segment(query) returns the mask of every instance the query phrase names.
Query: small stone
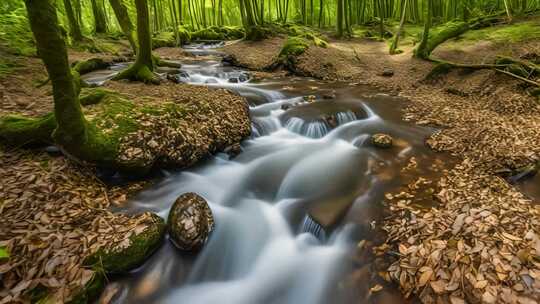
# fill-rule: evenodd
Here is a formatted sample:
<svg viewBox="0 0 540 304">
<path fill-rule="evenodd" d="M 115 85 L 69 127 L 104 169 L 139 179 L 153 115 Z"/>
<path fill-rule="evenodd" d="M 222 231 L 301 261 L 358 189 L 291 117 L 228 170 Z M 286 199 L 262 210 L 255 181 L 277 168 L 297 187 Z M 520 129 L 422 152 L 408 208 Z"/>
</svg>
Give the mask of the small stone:
<svg viewBox="0 0 540 304">
<path fill-rule="evenodd" d="M 392 147 L 393 141 L 392 137 L 390 135 L 379 133 L 381 134 L 375 134 L 371 136 L 371 139 L 372 143 L 375 147 L 382 148 L 388 148 Z"/>
<path fill-rule="evenodd" d="M 287 110 L 291 108 L 291 105 L 287 103 L 281 105 L 281 109 L 286 111 Z"/>
<path fill-rule="evenodd" d="M 168 219 L 168 229 L 171 242 L 179 249 L 187 251 L 193 251 L 202 248 L 214 227 L 214 221 L 212 213 L 205 199 L 194 193 L 186 193 L 177 198 L 177 199 L 171 208 Z"/>
<path fill-rule="evenodd" d="M 62 155 L 62 153 L 60 149 L 56 146 L 48 146 L 45 148 L 45 152 L 52 156 L 58 156 Z"/>
<path fill-rule="evenodd" d="M 237 144 L 234 144 L 225 148 L 224 151 L 226 153 L 229 155 L 230 159 L 232 159 L 239 155 L 242 151 L 242 148 L 240 144 L 236 143 Z"/>
<path fill-rule="evenodd" d="M 231 83 L 238 83 L 239 81 L 239 79 L 235 77 L 233 77 L 229 79 L 228 82 Z"/>
<path fill-rule="evenodd" d="M 390 68 L 384 68 L 384 69 L 381 75 L 384 77 L 392 77 L 394 74 L 394 70 Z"/>
</svg>

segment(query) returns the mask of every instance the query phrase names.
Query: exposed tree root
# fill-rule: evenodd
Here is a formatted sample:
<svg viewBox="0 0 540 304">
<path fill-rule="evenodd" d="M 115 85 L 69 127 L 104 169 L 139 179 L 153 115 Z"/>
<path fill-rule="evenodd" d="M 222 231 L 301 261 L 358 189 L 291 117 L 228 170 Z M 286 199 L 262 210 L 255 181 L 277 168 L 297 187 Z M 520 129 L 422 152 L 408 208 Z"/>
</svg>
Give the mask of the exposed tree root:
<svg viewBox="0 0 540 304">
<path fill-rule="evenodd" d="M 146 65 L 135 63 L 125 70 L 116 75 L 112 80 L 118 80 L 127 79 L 133 81 L 140 81 L 146 83 L 156 84 L 156 85 L 160 83 L 160 80 L 154 72 Z"/>
<path fill-rule="evenodd" d="M 536 87 L 540 87 L 540 83 L 527 78 L 536 75 L 540 74 L 540 71 L 536 65 L 528 62 L 507 57 L 504 57 L 504 60 L 499 60 L 494 64 L 469 64 L 455 63 L 430 57 L 427 59 L 434 62 L 438 65 L 427 75 L 425 79 L 430 79 L 447 72 L 452 68 L 475 69 L 491 69 L 522 81 L 528 84 Z M 527 75 L 523 75 L 524 72 Z"/>
</svg>

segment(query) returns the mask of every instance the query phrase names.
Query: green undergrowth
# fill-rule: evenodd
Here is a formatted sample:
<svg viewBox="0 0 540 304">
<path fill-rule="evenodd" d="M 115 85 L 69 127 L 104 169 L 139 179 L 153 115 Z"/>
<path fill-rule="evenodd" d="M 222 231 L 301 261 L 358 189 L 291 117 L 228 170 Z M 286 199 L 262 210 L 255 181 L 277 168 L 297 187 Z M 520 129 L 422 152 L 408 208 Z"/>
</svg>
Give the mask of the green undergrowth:
<svg viewBox="0 0 540 304">
<path fill-rule="evenodd" d="M 279 57 L 282 58 L 286 58 L 290 56 L 294 56 L 294 57 L 298 56 L 302 54 L 306 51 L 309 46 L 309 41 L 304 38 L 300 37 L 290 36 L 287 40 L 282 49 L 280 52 Z"/>
<path fill-rule="evenodd" d="M 212 26 L 207 28 L 192 32 L 191 33 L 191 38 L 193 41 L 200 40 L 234 40 L 244 38 L 245 32 L 243 28 L 236 26 Z"/>
<path fill-rule="evenodd" d="M 34 40 L 28 22 L 25 9 L 22 7 L 9 12 L 1 12 L 2 16 L 0 18 L 0 43 L 6 46 L 7 50 L 14 55 L 32 56 L 36 53 Z"/>
<path fill-rule="evenodd" d="M 457 39 L 454 39 L 451 43 L 463 45 L 471 44 L 472 42 L 483 41 L 491 41 L 497 43 L 514 43 L 540 39 L 540 18 L 537 19 L 513 23 L 514 24 L 499 25 L 488 27 L 481 29 L 468 31 L 462 35 Z"/>
</svg>

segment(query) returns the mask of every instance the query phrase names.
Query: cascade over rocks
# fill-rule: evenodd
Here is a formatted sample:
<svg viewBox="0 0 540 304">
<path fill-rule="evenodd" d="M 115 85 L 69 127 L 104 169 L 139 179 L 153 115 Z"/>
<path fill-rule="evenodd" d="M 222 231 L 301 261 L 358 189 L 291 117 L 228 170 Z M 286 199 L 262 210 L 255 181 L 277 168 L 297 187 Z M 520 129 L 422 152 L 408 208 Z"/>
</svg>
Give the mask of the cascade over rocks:
<svg viewBox="0 0 540 304">
<path fill-rule="evenodd" d="M 186 193 L 178 197 L 170 210 L 168 221 L 168 229 L 171 241 L 178 249 L 186 251 L 192 251 L 200 249 L 206 242 L 214 227 L 214 218 L 206 200 L 200 196 L 194 193 Z"/>
</svg>

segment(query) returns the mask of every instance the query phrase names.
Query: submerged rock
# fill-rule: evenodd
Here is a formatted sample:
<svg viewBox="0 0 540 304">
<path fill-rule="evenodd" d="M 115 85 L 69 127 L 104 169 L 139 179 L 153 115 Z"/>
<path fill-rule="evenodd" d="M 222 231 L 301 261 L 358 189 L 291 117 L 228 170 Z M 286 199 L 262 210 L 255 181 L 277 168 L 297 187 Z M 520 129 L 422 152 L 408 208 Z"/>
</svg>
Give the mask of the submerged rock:
<svg viewBox="0 0 540 304">
<path fill-rule="evenodd" d="M 212 213 L 205 199 L 194 193 L 186 193 L 177 198 L 177 199 L 171 208 L 168 219 L 168 229 L 171 242 L 179 249 L 187 251 L 199 250 L 205 243 L 214 227 L 214 221 Z"/>
<path fill-rule="evenodd" d="M 372 143 L 375 147 L 382 148 L 388 148 L 392 147 L 393 142 L 393 138 L 389 135 L 380 133 L 379 134 L 375 134 L 371 136 L 371 139 Z"/>
<path fill-rule="evenodd" d="M 225 148 L 224 151 L 224 152 L 228 154 L 231 159 L 236 157 L 237 156 L 242 152 L 242 148 L 240 144 L 239 143 L 235 143 L 237 144 L 234 144 Z"/>
<path fill-rule="evenodd" d="M 165 223 L 163 219 L 154 213 L 146 213 L 140 216 L 145 217 L 141 225 L 143 231 L 135 231 L 127 240 L 111 248 L 104 248 L 100 249 L 94 254 L 85 259 L 84 264 L 89 266 L 94 265 L 99 265 L 107 273 L 125 273 L 141 265 L 160 245 L 165 232 Z"/>
</svg>

